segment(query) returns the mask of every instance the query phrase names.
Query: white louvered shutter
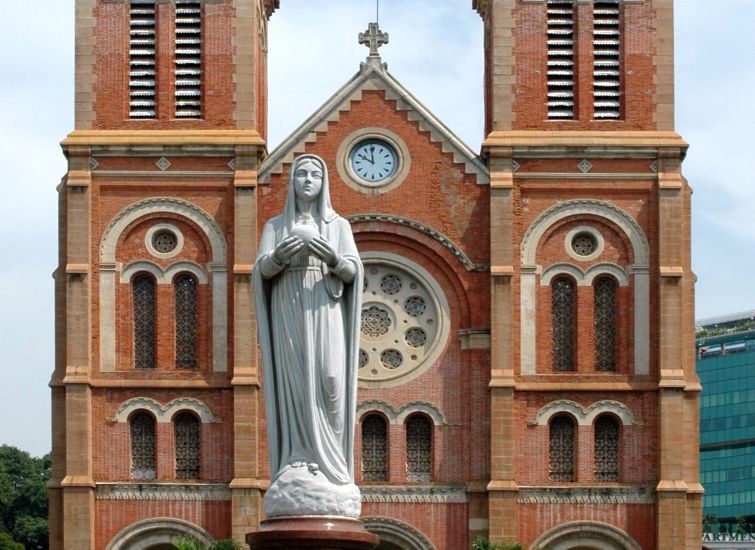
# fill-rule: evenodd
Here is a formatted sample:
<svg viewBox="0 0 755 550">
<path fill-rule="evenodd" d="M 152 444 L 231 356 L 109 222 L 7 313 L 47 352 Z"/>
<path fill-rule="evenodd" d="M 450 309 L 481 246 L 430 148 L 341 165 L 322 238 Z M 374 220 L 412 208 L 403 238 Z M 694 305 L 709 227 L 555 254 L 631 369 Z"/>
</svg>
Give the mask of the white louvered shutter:
<svg viewBox="0 0 755 550">
<path fill-rule="evenodd" d="M 621 115 L 621 91 L 620 86 L 621 64 L 621 38 L 619 0 L 596 0 L 594 4 L 593 19 L 594 28 L 593 33 L 593 98 L 594 119 L 619 119 Z"/>
<path fill-rule="evenodd" d="M 202 71 L 201 54 L 202 49 L 201 14 L 201 2 L 194 0 L 176 0 L 175 71 L 175 118 L 198 118 L 202 117 L 201 78 Z"/>
<path fill-rule="evenodd" d="M 574 101 L 575 96 L 574 69 L 574 33 L 575 29 L 573 0 L 547 0 L 547 51 L 548 115 L 548 119 L 574 119 L 575 106 Z"/>
<path fill-rule="evenodd" d="M 156 88 L 155 49 L 155 5 L 153 0 L 130 0 L 130 25 L 129 58 L 130 62 L 129 83 L 129 117 L 138 119 L 155 118 L 156 114 L 156 106 L 155 102 Z"/>
</svg>

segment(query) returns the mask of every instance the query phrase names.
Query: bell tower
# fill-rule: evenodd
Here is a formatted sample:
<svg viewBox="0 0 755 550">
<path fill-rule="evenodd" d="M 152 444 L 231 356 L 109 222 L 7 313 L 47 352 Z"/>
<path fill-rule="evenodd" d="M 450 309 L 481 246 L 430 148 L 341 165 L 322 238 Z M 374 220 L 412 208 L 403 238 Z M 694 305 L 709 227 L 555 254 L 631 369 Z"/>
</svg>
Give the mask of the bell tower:
<svg viewBox="0 0 755 550">
<path fill-rule="evenodd" d="M 673 0 L 475 0 L 485 28 L 485 139 L 482 149 L 490 170 L 491 262 L 491 480 L 487 489 L 490 539 L 547 548 L 577 536 L 612 542 L 610 548 L 699 548 L 702 489 L 698 479 L 698 383 L 694 369 L 693 275 L 690 263 L 690 189 L 680 170 L 688 146 L 674 130 Z"/>
<path fill-rule="evenodd" d="M 257 525 L 260 496 L 257 445 L 259 385 L 257 378 L 250 276 L 256 248 L 256 170 L 266 148 L 267 22 L 279 0 L 76 0 L 75 129 L 61 142 L 69 168 L 59 187 L 60 253 L 56 272 L 56 365 L 52 379 L 53 472 L 50 487 L 50 548 L 143 547 L 165 543 L 184 533 L 207 541 L 234 535 L 240 539 Z"/>
</svg>

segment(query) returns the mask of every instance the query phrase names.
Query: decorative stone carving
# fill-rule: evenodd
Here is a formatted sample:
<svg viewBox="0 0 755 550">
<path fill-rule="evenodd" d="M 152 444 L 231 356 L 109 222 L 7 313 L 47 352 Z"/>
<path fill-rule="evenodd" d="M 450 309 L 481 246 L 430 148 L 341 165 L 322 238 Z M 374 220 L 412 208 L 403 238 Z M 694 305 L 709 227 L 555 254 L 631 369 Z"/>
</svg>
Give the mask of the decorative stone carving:
<svg viewBox="0 0 755 550">
<path fill-rule="evenodd" d="M 362 501 L 374 503 L 464 503 L 469 502 L 465 486 L 450 486 L 434 485 L 430 487 L 390 485 L 391 486 L 380 486 L 370 485 L 362 488 Z"/>
<path fill-rule="evenodd" d="M 440 287 L 424 269 L 403 257 L 388 253 L 367 252 L 362 255 L 365 267 L 364 277 L 366 282 L 363 298 L 359 371 L 360 384 L 366 387 L 377 384 L 399 384 L 416 377 L 435 362 L 448 336 L 449 320 L 448 307 Z"/>
<path fill-rule="evenodd" d="M 282 214 L 271 219 L 264 226 L 254 271 L 254 284 L 260 347 L 264 372 L 266 412 L 272 485 L 265 494 L 265 513 L 268 518 L 287 516 L 324 515 L 358 517 L 360 513 L 360 491 L 354 483 L 353 453 L 363 269 L 349 224 L 333 210 L 330 201 L 327 167 L 321 157 L 302 154 L 292 165 L 286 204 Z M 370 319 L 371 330 L 380 332 L 382 317 L 376 312 Z M 296 227 L 308 226 L 313 234 L 305 239 Z"/>
</svg>

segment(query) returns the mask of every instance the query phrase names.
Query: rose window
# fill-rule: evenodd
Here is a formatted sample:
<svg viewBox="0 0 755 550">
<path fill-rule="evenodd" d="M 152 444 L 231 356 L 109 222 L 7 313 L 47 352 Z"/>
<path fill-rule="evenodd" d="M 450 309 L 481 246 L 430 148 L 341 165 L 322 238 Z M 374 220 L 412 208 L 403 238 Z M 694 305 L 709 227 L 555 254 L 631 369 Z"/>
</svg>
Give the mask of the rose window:
<svg viewBox="0 0 755 550">
<path fill-rule="evenodd" d="M 400 383 L 417 375 L 437 361 L 448 333 L 447 306 L 431 276 L 418 266 L 412 267 L 407 260 L 388 253 L 374 254 L 374 258 L 368 253 L 363 255 L 365 270 L 365 280 L 361 318 L 361 339 L 359 353 L 359 378 L 362 385 L 369 388 L 372 381 L 384 386 L 386 382 L 395 380 L 394 384 Z M 390 261 L 393 256 L 400 261 Z"/>
<path fill-rule="evenodd" d="M 362 310 L 361 317 L 361 330 L 362 334 L 368 337 L 377 338 L 386 334 L 390 328 L 392 323 L 388 313 L 385 309 L 377 306 L 372 306 Z"/>
<path fill-rule="evenodd" d="M 595 252 L 598 245 L 597 240 L 593 234 L 584 232 L 585 233 L 580 233 L 575 236 L 572 241 L 572 249 L 574 253 L 580 256 L 589 256 Z"/>
<path fill-rule="evenodd" d="M 166 254 L 172 252 L 178 244 L 178 238 L 172 231 L 166 230 L 160 230 L 155 232 L 152 238 L 152 245 L 156 251 L 162 254 Z"/>
</svg>

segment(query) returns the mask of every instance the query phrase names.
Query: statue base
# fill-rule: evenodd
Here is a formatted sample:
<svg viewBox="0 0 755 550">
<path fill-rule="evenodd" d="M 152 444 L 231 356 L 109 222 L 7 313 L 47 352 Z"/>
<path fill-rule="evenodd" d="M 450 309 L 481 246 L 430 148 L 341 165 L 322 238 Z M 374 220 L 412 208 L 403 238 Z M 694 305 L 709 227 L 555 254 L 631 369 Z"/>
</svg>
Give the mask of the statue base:
<svg viewBox="0 0 755 550">
<path fill-rule="evenodd" d="M 252 550 L 374 550 L 379 543 L 379 537 L 367 531 L 361 521 L 351 518 L 328 516 L 284 516 L 263 520 L 258 531 L 247 534 L 246 541 Z"/>
</svg>

